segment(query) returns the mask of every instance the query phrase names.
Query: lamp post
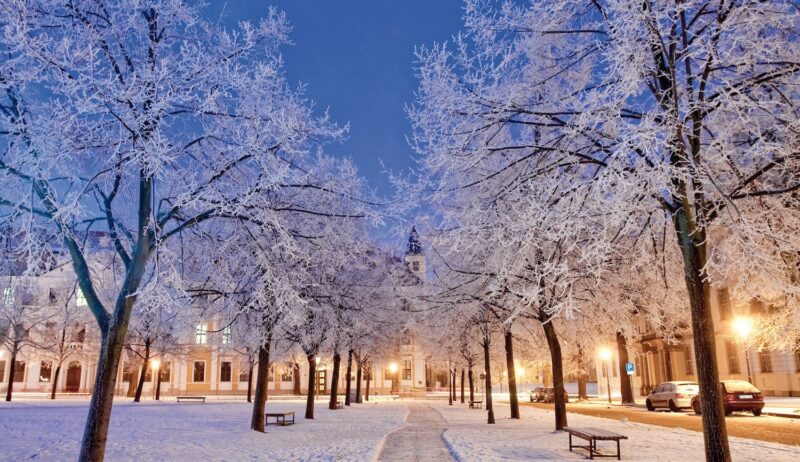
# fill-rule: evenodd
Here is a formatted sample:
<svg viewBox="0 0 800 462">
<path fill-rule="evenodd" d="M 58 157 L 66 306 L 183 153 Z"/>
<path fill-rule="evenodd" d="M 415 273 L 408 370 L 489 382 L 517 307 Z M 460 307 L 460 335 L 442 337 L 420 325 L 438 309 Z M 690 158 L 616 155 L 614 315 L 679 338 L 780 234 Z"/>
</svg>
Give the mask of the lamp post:
<svg viewBox="0 0 800 462">
<path fill-rule="evenodd" d="M 745 346 L 745 356 L 747 372 L 747 380 L 752 384 L 753 380 L 752 379 L 751 368 L 749 358 L 749 346 L 748 337 L 752 330 L 752 320 L 749 318 L 743 317 L 739 317 L 733 320 L 733 326 L 740 340 Z"/>
<path fill-rule="evenodd" d="M 159 359 L 154 359 L 150 361 L 153 372 L 156 376 L 156 380 L 157 384 L 155 392 L 155 400 L 159 400 L 160 396 L 160 366 L 161 364 Z"/>
<path fill-rule="evenodd" d="M 392 375 L 392 387 L 391 392 L 392 394 L 396 393 L 397 389 L 396 390 L 396 385 L 398 382 L 398 377 L 397 377 L 399 370 L 397 363 L 393 362 L 392 361 L 389 365 L 389 370 Z"/>
<path fill-rule="evenodd" d="M 601 358 L 605 363 L 607 383 L 607 389 L 608 403 L 611 403 L 610 374 L 610 366 L 611 352 L 608 348 L 604 347 L 600 349 L 599 354 Z"/>
</svg>

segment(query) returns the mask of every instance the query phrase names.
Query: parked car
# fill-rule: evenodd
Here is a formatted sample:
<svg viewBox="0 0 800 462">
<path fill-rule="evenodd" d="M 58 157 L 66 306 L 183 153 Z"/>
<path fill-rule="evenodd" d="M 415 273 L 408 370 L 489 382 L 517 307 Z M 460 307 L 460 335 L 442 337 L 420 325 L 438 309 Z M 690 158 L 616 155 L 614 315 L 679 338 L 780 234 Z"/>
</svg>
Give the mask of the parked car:
<svg viewBox="0 0 800 462">
<path fill-rule="evenodd" d="M 678 412 L 682 409 L 688 409 L 692 407 L 692 399 L 699 394 L 699 385 L 695 382 L 677 381 L 663 383 L 657 386 L 646 398 L 646 406 L 649 411 L 653 411 L 658 408 L 667 408 L 674 412 Z"/>
<path fill-rule="evenodd" d="M 542 389 L 543 391 L 544 387 L 535 387 L 534 389 L 530 390 L 530 402 L 540 402 L 543 398 L 543 394 Z"/>
<path fill-rule="evenodd" d="M 551 387 L 547 387 L 542 389 L 542 397 L 541 402 L 548 403 L 553 403 L 555 395 L 555 389 Z M 565 389 L 564 391 L 564 398 L 565 402 L 569 402 L 569 396 Z"/>
<path fill-rule="evenodd" d="M 721 381 L 721 390 L 723 394 L 723 403 L 726 416 L 739 411 L 751 412 L 755 416 L 760 416 L 765 405 L 762 392 L 756 387 L 746 381 L 736 380 Z M 697 415 L 701 413 L 699 394 L 692 399 L 692 408 Z"/>
</svg>

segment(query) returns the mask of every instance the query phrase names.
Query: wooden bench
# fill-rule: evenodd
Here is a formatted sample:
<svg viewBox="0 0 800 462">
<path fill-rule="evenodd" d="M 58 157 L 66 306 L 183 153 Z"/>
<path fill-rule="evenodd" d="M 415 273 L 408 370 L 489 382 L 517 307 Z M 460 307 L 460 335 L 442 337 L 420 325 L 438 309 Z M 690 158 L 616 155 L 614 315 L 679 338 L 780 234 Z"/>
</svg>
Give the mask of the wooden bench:
<svg viewBox="0 0 800 462">
<path fill-rule="evenodd" d="M 205 404 L 206 397 L 204 396 L 178 396 L 177 398 L 177 402 L 179 403 L 183 401 L 200 401 Z"/>
<path fill-rule="evenodd" d="M 269 412 L 265 414 L 266 419 L 265 426 L 269 424 L 269 420 L 271 416 L 275 418 L 274 424 L 283 426 L 295 424 L 294 412 L 288 411 L 289 412 L 269 413 Z M 291 420 L 287 420 L 287 417 L 291 417 Z"/>
<path fill-rule="evenodd" d="M 472 409 L 482 409 L 482 401 L 469 401 L 469 408 Z"/>
<path fill-rule="evenodd" d="M 594 459 L 594 457 L 615 457 L 621 461 L 620 444 L 620 440 L 624 439 L 628 439 L 627 436 L 606 430 L 590 427 L 564 427 L 563 430 L 569 433 L 569 446 L 571 451 L 575 448 L 585 449 L 589 451 L 589 459 Z M 616 454 L 604 454 L 598 451 L 597 446 L 597 441 L 616 441 L 617 446 L 617 450 Z M 573 445 L 572 440 L 573 436 L 580 438 L 589 442 L 589 445 Z"/>
</svg>

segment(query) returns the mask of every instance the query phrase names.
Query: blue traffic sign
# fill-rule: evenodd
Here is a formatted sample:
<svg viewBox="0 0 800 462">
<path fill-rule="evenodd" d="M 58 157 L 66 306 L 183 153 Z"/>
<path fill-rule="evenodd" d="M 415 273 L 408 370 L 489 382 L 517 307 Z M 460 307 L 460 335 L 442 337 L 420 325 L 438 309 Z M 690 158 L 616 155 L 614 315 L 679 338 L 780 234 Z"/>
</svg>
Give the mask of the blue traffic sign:
<svg viewBox="0 0 800 462">
<path fill-rule="evenodd" d="M 631 362 L 627 362 L 625 365 L 627 374 L 629 375 L 633 375 L 635 372 L 635 364 Z"/>
</svg>

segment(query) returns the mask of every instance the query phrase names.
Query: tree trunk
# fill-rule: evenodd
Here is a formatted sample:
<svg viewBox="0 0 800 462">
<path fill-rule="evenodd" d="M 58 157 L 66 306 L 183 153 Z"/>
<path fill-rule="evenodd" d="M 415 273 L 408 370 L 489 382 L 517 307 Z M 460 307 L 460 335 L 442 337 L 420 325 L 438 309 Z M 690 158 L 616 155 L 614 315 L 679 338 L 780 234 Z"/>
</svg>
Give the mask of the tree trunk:
<svg viewBox="0 0 800 462">
<path fill-rule="evenodd" d="M 369 401 L 370 382 L 371 380 L 371 365 L 369 369 L 368 367 L 365 372 L 366 387 L 365 388 L 365 398 L 364 396 L 365 401 Z"/>
<path fill-rule="evenodd" d="M 360 361 L 356 361 L 356 387 L 355 402 L 359 404 L 362 403 L 361 389 L 362 373 L 362 366 Z"/>
<path fill-rule="evenodd" d="M 146 373 L 149 367 L 150 345 L 150 341 L 145 341 L 145 353 L 143 365 L 140 374 L 136 390 L 136 393 L 134 398 L 134 402 L 140 402 L 141 397 Z"/>
<path fill-rule="evenodd" d="M 669 347 L 664 347 L 664 360 L 666 375 L 666 381 L 673 381 L 673 373 L 672 360 L 671 353 Z"/>
<path fill-rule="evenodd" d="M 697 373 L 701 399 L 700 401 L 706 460 L 730 462 L 731 458 L 729 445 L 717 363 L 713 320 L 710 301 L 710 288 L 703 274 L 707 259 L 705 246 L 706 236 L 702 231 L 695 230 L 693 235 L 686 209 L 689 205 L 687 200 L 683 200 L 683 205 L 673 216 L 677 237 L 683 255 L 684 275 L 690 302 L 692 328 L 694 341 Z"/>
<path fill-rule="evenodd" d="M 307 395 L 305 417 L 307 419 L 314 419 L 314 399 L 315 391 L 316 369 L 316 354 L 308 354 L 307 357 L 309 368 L 309 373 Z"/>
<path fill-rule="evenodd" d="M 626 339 L 622 332 L 617 332 L 616 336 L 619 362 L 618 362 L 620 382 L 621 384 L 621 396 L 622 404 L 634 404 L 634 398 L 630 375 L 627 375 L 626 364 L 629 360 L 628 356 Z"/>
<path fill-rule="evenodd" d="M 487 424 L 494 424 L 495 421 L 492 404 L 492 385 L 491 380 L 490 357 L 490 343 L 489 339 L 485 337 L 482 343 L 484 354 L 485 380 L 485 391 L 486 389 L 485 397 L 487 413 Z"/>
<path fill-rule="evenodd" d="M 271 341 L 268 341 L 259 348 L 258 359 L 256 383 L 255 396 L 251 418 L 251 429 L 258 432 L 265 432 L 265 424 L 266 422 L 265 409 L 267 399 L 270 352 Z"/>
<path fill-rule="evenodd" d="M 302 394 L 301 391 L 300 364 L 294 361 L 293 366 L 293 394 L 298 396 Z"/>
<path fill-rule="evenodd" d="M 129 320 L 133 299 L 129 298 L 125 303 L 130 304 L 119 317 L 120 319 L 114 319 L 101 338 L 101 344 L 93 389 L 79 455 L 79 462 L 89 462 L 102 461 L 104 457 L 115 387 L 115 383 Z"/>
<path fill-rule="evenodd" d="M 164 364 L 160 364 L 159 367 L 156 372 L 158 375 L 156 381 L 156 390 L 155 399 L 156 401 L 160 400 L 160 390 L 162 381 L 161 372 L 161 368 Z"/>
<path fill-rule="evenodd" d="M 345 397 L 345 405 L 350 407 L 351 401 L 350 397 L 351 393 L 352 369 L 352 365 L 353 349 L 348 350 L 348 354 L 346 374 Z"/>
<path fill-rule="evenodd" d="M 338 387 L 340 367 L 341 357 L 337 351 L 333 356 L 333 370 L 332 374 L 331 387 L 329 408 L 332 410 L 336 410 L 336 406 L 338 399 Z"/>
<path fill-rule="evenodd" d="M 253 372 L 253 365 L 251 362 L 249 365 L 248 379 L 247 398 L 247 402 L 250 403 L 252 402 L 252 394 Z"/>
<path fill-rule="evenodd" d="M 565 393 L 563 374 L 562 354 L 558 337 L 552 322 L 552 318 L 542 324 L 547 341 L 551 356 L 554 394 L 555 426 L 555 430 L 562 430 L 567 424 Z"/>
<path fill-rule="evenodd" d="M 58 364 L 55 371 L 53 379 L 53 381 L 51 389 L 51 400 L 54 400 L 56 396 L 58 380 L 60 375 L 61 365 L 62 364 Z"/>
<path fill-rule="evenodd" d="M 470 400 L 471 401 L 475 401 L 474 392 L 474 374 L 472 368 L 470 367 L 468 371 L 469 392 Z"/>
<path fill-rule="evenodd" d="M 7 387 L 7 391 L 5 400 L 9 403 L 12 399 L 13 389 L 13 380 L 16 367 L 16 361 L 18 350 L 18 348 L 14 345 L 10 359 L 9 375 Z"/>
<path fill-rule="evenodd" d="M 587 384 L 588 378 L 586 374 L 581 371 L 578 376 L 578 390 L 579 400 L 588 400 L 587 388 Z"/>
<path fill-rule="evenodd" d="M 453 391 L 454 373 L 452 369 L 448 369 L 448 397 L 449 405 L 453 405 L 454 398 L 453 397 Z"/>
<path fill-rule="evenodd" d="M 462 367 L 461 372 L 461 379 L 460 383 L 461 387 L 461 404 L 465 403 L 465 371 Z"/>
<path fill-rule="evenodd" d="M 513 347 L 513 335 L 510 330 L 505 332 L 504 337 L 505 342 L 506 364 L 508 380 L 511 416 L 512 419 L 520 419 L 520 413 L 517 393 L 516 378 L 516 367 L 514 362 Z"/>
</svg>

